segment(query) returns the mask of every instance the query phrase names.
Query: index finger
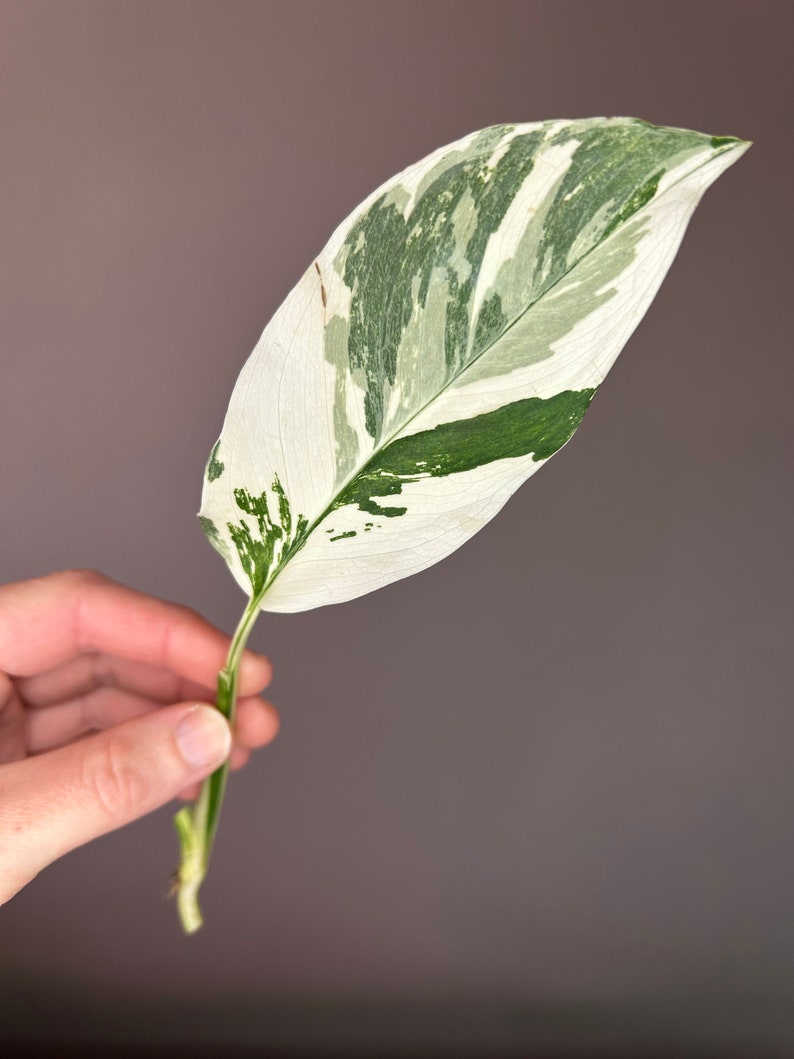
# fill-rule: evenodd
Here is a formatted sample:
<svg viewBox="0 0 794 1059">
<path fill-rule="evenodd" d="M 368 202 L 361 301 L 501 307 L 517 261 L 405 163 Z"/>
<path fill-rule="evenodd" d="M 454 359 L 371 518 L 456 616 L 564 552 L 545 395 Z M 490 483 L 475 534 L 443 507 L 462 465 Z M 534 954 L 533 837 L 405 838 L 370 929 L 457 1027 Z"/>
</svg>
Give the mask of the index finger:
<svg viewBox="0 0 794 1059">
<path fill-rule="evenodd" d="M 213 686 L 219 670 L 224 666 L 231 639 L 188 608 L 135 591 L 93 571 L 66 571 L 27 581 L 9 584 L 0 588 L 0 668 L 16 676 L 30 676 L 59 665 L 86 651 L 98 651 L 163 668 L 202 684 Z M 238 691 L 243 695 L 258 694 L 269 682 L 273 671 L 268 659 L 247 649 L 242 658 Z"/>
</svg>

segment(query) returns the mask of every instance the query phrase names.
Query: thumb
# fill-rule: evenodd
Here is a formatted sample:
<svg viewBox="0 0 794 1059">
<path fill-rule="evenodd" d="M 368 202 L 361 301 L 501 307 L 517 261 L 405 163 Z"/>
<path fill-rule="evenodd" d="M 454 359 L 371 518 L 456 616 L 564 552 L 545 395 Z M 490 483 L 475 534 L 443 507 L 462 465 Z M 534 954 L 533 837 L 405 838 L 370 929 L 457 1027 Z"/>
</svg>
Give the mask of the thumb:
<svg viewBox="0 0 794 1059">
<path fill-rule="evenodd" d="M 14 894 L 48 864 L 83 843 L 126 824 L 167 803 L 188 786 L 206 777 L 228 757 L 232 743 L 231 731 L 224 717 L 214 707 L 204 704 L 179 704 L 156 710 L 58 750 L 3 766 L 0 772 L 0 904 Z"/>
</svg>

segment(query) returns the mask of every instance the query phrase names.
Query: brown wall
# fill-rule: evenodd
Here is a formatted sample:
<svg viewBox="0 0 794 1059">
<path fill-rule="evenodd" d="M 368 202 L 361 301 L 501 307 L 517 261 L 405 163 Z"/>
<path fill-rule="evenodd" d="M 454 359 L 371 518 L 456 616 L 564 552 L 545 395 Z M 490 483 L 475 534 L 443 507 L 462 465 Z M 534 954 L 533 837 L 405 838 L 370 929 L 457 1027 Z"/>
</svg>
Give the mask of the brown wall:
<svg viewBox="0 0 794 1059">
<path fill-rule="evenodd" d="M 338 608 L 262 619 L 253 643 L 273 656 L 283 728 L 279 741 L 233 782 L 205 903 L 209 926 L 186 941 L 163 894 L 176 851 L 169 810 L 71 855 L 45 873 L 0 914 L 0 1038 L 113 1041 L 245 1044 L 344 1047 L 372 1057 L 388 1044 L 483 1054 L 687 1054 L 785 1055 L 794 1051 L 792 857 L 790 598 L 791 251 L 785 226 L 791 195 L 790 3 L 455 2 L 0 2 L 0 7 L 0 432 L 0 576 L 8 581 L 67 566 L 94 566 L 136 587 L 182 601 L 231 629 L 243 598 L 195 522 L 203 466 L 239 369 L 269 317 L 338 221 L 378 183 L 439 145 L 491 123 L 618 113 L 755 140 L 753 150 L 706 195 L 669 277 L 571 445 L 472 542 L 426 573 Z"/>
</svg>

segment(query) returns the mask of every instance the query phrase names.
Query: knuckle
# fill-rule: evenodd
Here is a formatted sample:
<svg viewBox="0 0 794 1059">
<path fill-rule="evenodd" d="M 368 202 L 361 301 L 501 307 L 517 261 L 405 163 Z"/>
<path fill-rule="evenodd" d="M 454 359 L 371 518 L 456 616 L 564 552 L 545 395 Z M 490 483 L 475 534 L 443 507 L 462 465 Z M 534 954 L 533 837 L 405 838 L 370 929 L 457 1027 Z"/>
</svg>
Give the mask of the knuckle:
<svg viewBox="0 0 794 1059">
<path fill-rule="evenodd" d="M 118 682 L 113 663 L 103 652 L 95 651 L 88 652 L 92 680 L 95 687 L 113 687 L 117 686 Z"/>
<path fill-rule="evenodd" d="M 110 739 L 92 748 L 92 752 L 85 757 L 82 780 L 85 788 L 104 814 L 113 819 L 135 817 L 148 802 L 151 794 L 151 785 L 147 776 L 127 755 L 123 743 L 117 739 Z"/>
</svg>

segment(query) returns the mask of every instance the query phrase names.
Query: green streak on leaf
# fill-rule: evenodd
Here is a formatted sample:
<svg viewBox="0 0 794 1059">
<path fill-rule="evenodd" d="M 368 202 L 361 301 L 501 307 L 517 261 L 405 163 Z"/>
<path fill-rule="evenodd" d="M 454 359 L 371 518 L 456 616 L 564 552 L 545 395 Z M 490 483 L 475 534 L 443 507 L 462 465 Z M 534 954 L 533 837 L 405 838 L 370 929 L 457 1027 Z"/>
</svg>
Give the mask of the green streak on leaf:
<svg viewBox="0 0 794 1059">
<path fill-rule="evenodd" d="M 228 532 L 237 550 L 240 562 L 255 594 L 262 592 L 271 574 L 305 544 L 309 520 L 302 514 L 298 515 L 294 525 L 290 502 L 277 474 L 270 488 L 277 499 L 278 517 L 274 522 L 266 490 L 258 496 L 252 496 L 248 490 L 241 488 L 234 489 L 235 503 L 242 512 L 256 519 L 257 537 L 248 522 L 243 518 L 237 523 L 227 522 Z"/>
<path fill-rule="evenodd" d="M 346 401 L 346 380 L 349 367 L 348 354 L 348 343 L 349 325 L 347 320 L 340 316 L 334 316 L 327 322 L 324 333 L 324 357 L 334 368 L 335 387 L 333 411 L 334 441 L 338 480 L 344 480 L 354 468 L 359 454 L 359 443 L 357 434 L 350 421 Z"/>
<path fill-rule="evenodd" d="M 604 125 L 590 120 L 571 123 L 553 134 L 547 126 L 504 139 L 507 128 L 497 127 L 439 161 L 426 175 L 412 197 L 398 183 L 374 201 L 351 228 L 333 266 L 351 292 L 349 318 L 332 318 L 327 327 L 326 356 L 341 373 L 346 355 L 353 380 L 364 392 L 364 426 L 376 442 L 395 425 L 386 419 L 392 393 L 399 388 L 400 403 L 414 393 L 419 348 L 430 339 L 425 327 L 434 331 L 421 368 L 439 391 L 458 375 L 591 250 L 647 204 L 657 193 L 661 176 L 659 157 L 667 159 L 664 169 L 705 148 L 709 139 L 686 130 L 666 129 L 631 121 Z M 497 232 L 517 192 L 545 151 L 572 143 L 571 161 L 540 206 L 511 259 L 505 260 L 475 319 L 473 313 L 475 294 L 489 239 Z M 356 451 L 341 381 L 338 377 L 333 418 L 346 476 L 354 468 L 349 456 Z M 432 291 L 441 296 L 441 321 L 428 308 Z M 431 394 L 415 393 L 422 404 Z M 504 147 L 493 154 L 497 141 Z"/>
<path fill-rule="evenodd" d="M 629 197 L 619 212 L 614 216 L 605 229 L 603 237 L 604 239 L 619 226 L 627 221 L 630 217 L 644 206 L 655 196 L 661 179 L 664 174 L 662 169 L 653 175 Z"/>
<path fill-rule="evenodd" d="M 665 158 L 665 169 L 669 169 L 686 156 L 703 150 L 709 142 L 705 136 L 685 130 L 657 127 L 639 121 L 603 126 L 584 121 L 567 126 L 553 142 L 562 143 L 574 138 L 578 143 L 569 167 L 558 186 L 547 216 L 542 239 L 537 250 L 537 260 L 544 262 L 544 288 L 552 287 L 585 252 L 596 245 L 624 219 L 637 211 L 630 207 L 640 186 L 646 195 L 653 184 L 658 188 L 659 157 Z M 583 228 L 589 229 L 588 246 L 582 246 L 580 236 Z M 594 218 L 601 218 L 602 228 L 591 226 Z"/>
<path fill-rule="evenodd" d="M 242 567 L 251 584 L 254 593 L 258 594 L 264 587 L 272 563 L 274 550 L 274 538 L 268 538 L 263 540 L 257 539 L 253 536 L 247 523 L 241 520 L 238 524 L 228 522 L 227 527 L 232 540 L 238 553 Z"/>
<path fill-rule="evenodd" d="M 263 537 L 281 538 L 284 533 L 281 524 L 272 522 L 270 514 L 266 490 L 257 497 L 253 497 L 245 488 L 236 488 L 234 492 L 235 503 L 242 511 L 256 518 L 259 530 Z M 277 477 L 272 485 L 275 493 L 278 480 Z"/>
<path fill-rule="evenodd" d="M 448 285 L 445 331 L 445 358 L 449 370 L 458 370 L 466 358 L 470 323 L 470 303 L 486 244 L 512 202 L 512 191 L 524 180 L 534 166 L 534 153 L 543 136 L 540 131 L 513 139 L 493 169 L 488 165 L 488 153 L 463 154 L 452 166 L 446 161 L 425 185 L 406 219 L 390 193 L 384 194 L 352 227 L 339 258 L 344 281 L 352 290 L 348 344 L 349 365 L 365 387 L 365 422 L 368 433 L 377 440 L 383 427 L 385 384 L 394 385 L 397 372 L 397 350 L 416 306 L 425 308 L 430 288 L 444 277 Z M 465 197 L 476 223 L 462 235 L 460 217 L 455 211 Z M 458 271 L 461 261 L 467 265 L 465 278 Z"/>
<path fill-rule="evenodd" d="M 200 515 L 198 517 L 201 527 L 211 544 L 228 563 L 230 559 L 230 552 L 228 546 L 221 536 L 214 522 L 210 518 Z"/>
<path fill-rule="evenodd" d="M 347 538 L 355 537 L 357 535 L 357 531 L 353 530 L 349 530 L 341 533 L 337 535 L 330 537 L 330 541 L 335 541 Z"/>
<path fill-rule="evenodd" d="M 508 319 L 502 310 L 502 302 L 499 294 L 495 293 L 484 301 L 478 317 L 475 333 L 474 346 L 476 350 L 484 350 L 494 342 L 504 331 L 508 323 Z"/>
<path fill-rule="evenodd" d="M 581 421 L 596 390 L 591 388 L 580 391 L 565 391 L 548 399 L 530 398 L 518 401 L 471 419 L 442 424 L 433 429 L 397 439 L 375 456 L 363 470 L 342 492 L 333 505 L 334 509 L 353 504 L 366 513 L 395 517 L 405 514 L 407 507 L 379 506 L 376 498 L 400 495 L 404 484 L 415 482 L 424 477 L 441 477 L 466 471 L 499 460 L 519 457 L 531 453 L 535 461 L 548 459 L 569 440 Z"/>
<path fill-rule="evenodd" d="M 220 439 L 213 448 L 206 469 L 206 475 L 209 482 L 213 482 L 221 476 L 225 468 L 225 464 L 218 459 L 218 452 L 220 445 Z"/>
<path fill-rule="evenodd" d="M 285 537 L 289 538 L 291 533 L 292 527 L 291 511 L 289 502 L 283 487 L 277 475 L 273 483 L 273 490 L 276 494 L 278 502 L 279 514 L 279 518 Z"/>
</svg>

